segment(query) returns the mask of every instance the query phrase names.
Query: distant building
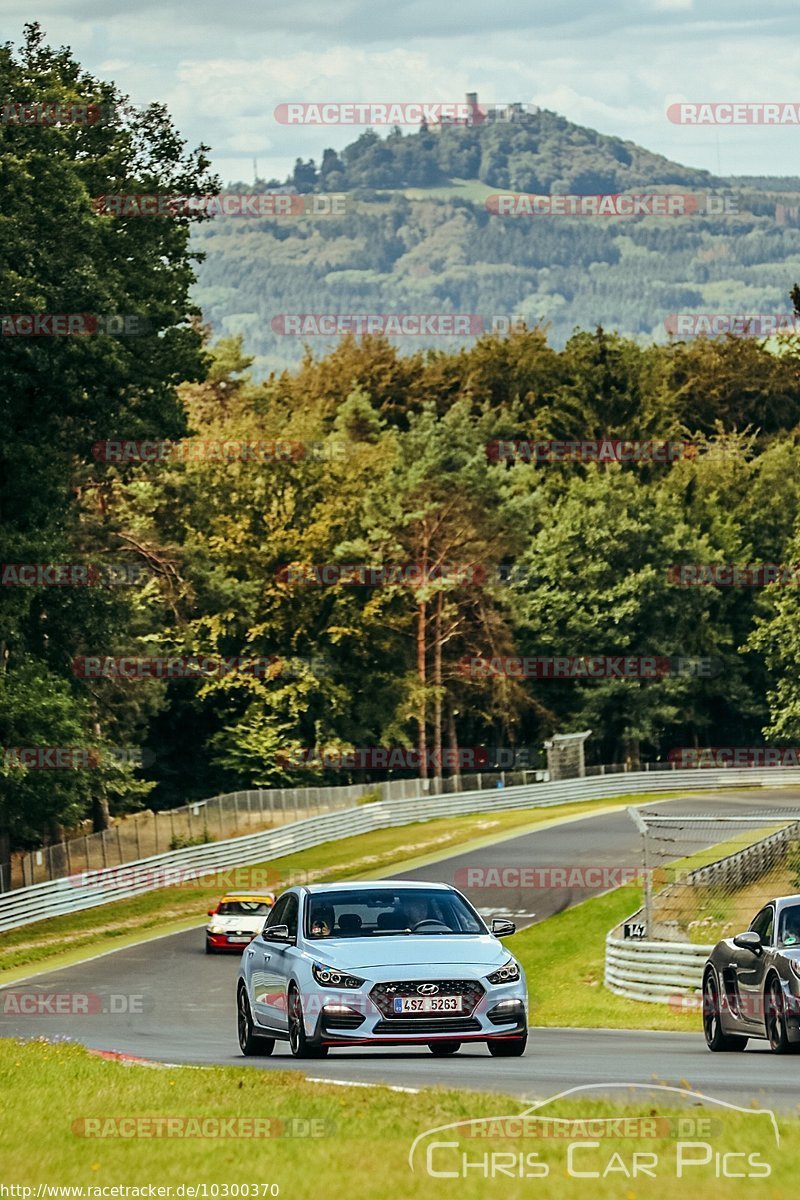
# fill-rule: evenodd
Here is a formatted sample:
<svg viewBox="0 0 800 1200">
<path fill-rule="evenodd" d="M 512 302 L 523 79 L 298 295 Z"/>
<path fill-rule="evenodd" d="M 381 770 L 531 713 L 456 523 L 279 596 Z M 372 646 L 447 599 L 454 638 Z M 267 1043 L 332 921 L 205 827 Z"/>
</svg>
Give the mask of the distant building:
<svg viewBox="0 0 800 1200">
<path fill-rule="evenodd" d="M 781 203 L 776 203 L 775 210 L 775 217 L 777 225 L 795 225 L 799 224 L 800 209 L 796 206 L 786 206 Z"/>
<path fill-rule="evenodd" d="M 539 106 L 517 102 L 506 104 L 482 106 L 479 103 L 479 96 L 477 92 L 470 92 L 465 95 L 466 104 L 469 110 L 469 115 L 465 117 L 455 117 L 443 116 L 429 127 L 433 132 L 445 127 L 478 127 L 485 124 L 517 121 L 525 115 L 539 113 Z"/>
</svg>

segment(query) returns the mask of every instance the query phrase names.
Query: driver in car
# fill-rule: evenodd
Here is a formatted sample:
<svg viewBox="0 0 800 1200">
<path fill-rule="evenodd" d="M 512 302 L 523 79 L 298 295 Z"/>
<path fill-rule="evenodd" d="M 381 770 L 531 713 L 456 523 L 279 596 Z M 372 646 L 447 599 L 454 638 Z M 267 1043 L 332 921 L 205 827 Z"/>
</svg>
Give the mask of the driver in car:
<svg viewBox="0 0 800 1200">
<path fill-rule="evenodd" d="M 782 944 L 787 947 L 794 946 L 800 944 L 800 907 L 796 906 L 786 911 L 783 918 L 783 931 Z"/>
<path fill-rule="evenodd" d="M 313 937 L 327 937 L 331 936 L 334 922 L 334 914 L 332 909 L 326 907 L 316 910 L 311 920 L 310 932 Z"/>
<path fill-rule="evenodd" d="M 411 899 L 406 902 L 404 908 L 407 927 L 413 930 L 416 924 L 430 918 L 430 913 L 427 903 L 423 900 Z"/>
</svg>

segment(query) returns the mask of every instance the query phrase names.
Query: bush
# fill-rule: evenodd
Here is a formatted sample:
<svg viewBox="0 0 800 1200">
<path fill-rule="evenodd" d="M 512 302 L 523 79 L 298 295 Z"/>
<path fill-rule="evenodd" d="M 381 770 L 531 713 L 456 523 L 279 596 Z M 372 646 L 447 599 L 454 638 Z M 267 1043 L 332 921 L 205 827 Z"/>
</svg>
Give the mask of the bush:
<svg viewBox="0 0 800 1200">
<path fill-rule="evenodd" d="M 170 841 L 169 846 L 169 850 L 175 850 L 187 848 L 193 846 L 207 844 L 215 840 L 206 830 L 203 834 L 195 837 L 186 837 L 178 835 L 174 836 Z"/>
</svg>

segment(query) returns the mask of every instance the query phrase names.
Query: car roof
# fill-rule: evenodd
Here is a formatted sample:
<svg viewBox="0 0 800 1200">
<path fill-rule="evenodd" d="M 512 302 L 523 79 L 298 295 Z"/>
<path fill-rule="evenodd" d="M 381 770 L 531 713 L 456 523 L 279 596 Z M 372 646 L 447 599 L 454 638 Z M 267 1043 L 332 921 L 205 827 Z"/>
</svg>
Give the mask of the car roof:
<svg viewBox="0 0 800 1200">
<path fill-rule="evenodd" d="M 774 904 L 779 907 L 796 904 L 800 904 L 800 894 L 796 894 L 774 898 L 773 900 L 766 902 L 769 903 Z"/>
<path fill-rule="evenodd" d="M 327 892 L 352 891 L 373 891 L 400 887 L 407 889 L 453 891 L 450 884 L 398 879 L 383 879 L 381 880 L 349 882 L 345 881 L 305 885 L 307 892 L 314 894 L 323 894 Z"/>
<path fill-rule="evenodd" d="M 221 898 L 220 903 L 229 900 L 249 900 L 256 899 L 260 900 L 268 898 L 274 898 L 274 893 L 270 891 L 237 891 L 233 892 L 225 892 Z"/>
</svg>

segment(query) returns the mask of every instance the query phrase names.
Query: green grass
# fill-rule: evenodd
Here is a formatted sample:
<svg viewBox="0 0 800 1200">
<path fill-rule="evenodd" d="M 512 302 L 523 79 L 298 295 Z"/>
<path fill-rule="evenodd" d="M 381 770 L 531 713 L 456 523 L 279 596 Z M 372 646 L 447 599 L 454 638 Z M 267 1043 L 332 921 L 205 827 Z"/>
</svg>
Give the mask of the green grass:
<svg viewBox="0 0 800 1200">
<path fill-rule="evenodd" d="M 509 189 L 502 189 L 488 185 L 476 179 L 464 179 L 455 177 L 445 183 L 429 186 L 369 189 L 378 192 L 383 196 L 401 196 L 413 200 L 433 199 L 446 201 L 454 199 L 462 199 L 482 206 L 487 197 Z M 363 206 L 368 206 L 373 202 L 361 200 L 356 202 Z"/>
<path fill-rule="evenodd" d="M 530 1021 L 532 1025 L 567 1027 L 647 1029 L 697 1032 L 700 1028 L 696 1014 L 681 1011 L 678 1003 L 674 1006 L 633 1001 L 616 995 L 603 987 L 605 939 L 609 931 L 642 904 L 641 887 L 632 885 L 619 888 L 603 896 L 592 898 L 504 940 L 525 969 L 530 997 Z"/>
<path fill-rule="evenodd" d="M 595 800 L 536 809 L 501 811 L 438 819 L 337 840 L 257 866 L 242 868 L 239 877 L 228 871 L 205 887 L 195 886 L 206 880 L 194 880 L 182 886 L 162 888 L 134 898 L 39 922 L 0 934 L 0 984 L 12 981 L 24 967 L 42 965 L 64 965 L 85 955 L 87 948 L 99 952 L 154 935 L 191 927 L 203 920 L 208 909 L 229 886 L 279 888 L 298 881 L 381 876 L 394 866 L 405 868 L 435 860 L 457 850 L 488 843 L 556 820 L 618 808 L 626 803 L 647 801 L 648 796 L 624 798 L 622 802 Z"/>
<path fill-rule="evenodd" d="M 684 1134 L 684 1141 L 706 1141 L 711 1161 L 706 1166 L 690 1168 L 682 1181 L 714 1200 L 795 1197 L 800 1149 L 800 1124 L 781 1116 L 779 1148 L 767 1114 L 733 1112 L 715 1107 L 685 1109 L 665 1092 L 638 1098 L 625 1092 L 623 1104 L 572 1096 L 541 1111 L 563 1119 L 629 1117 L 668 1119 L 647 1136 L 615 1137 L 577 1147 L 573 1170 L 602 1172 L 611 1161 L 613 1169 L 604 1180 L 569 1177 L 566 1143 L 582 1140 L 573 1125 L 570 1138 L 508 1137 L 509 1128 L 488 1127 L 480 1139 L 448 1130 L 428 1138 L 417 1148 L 412 1174 L 408 1156 L 416 1137 L 454 1122 L 518 1116 L 530 1103 L 497 1094 L 428 1088 L 417 1094 L 396 1094 L 385 1088 L 349 1088 L 307 1082 L 300 1073 L 231 1067 L 153 1070 L 98 1058 L 73 1045 L 0 1041 L 0 1094 L 13 1097 L 0 1128 L 2 1183 L 34 1188 L 40 1184 L 82 1187 L 277 1184 L 281 1200 L 370 1200 L 394 1195 L 435 1200 L 479 1200 L 486 1196 L 507 1198 L 655 1200 L 667 1194 L 677 1174 L 678 1117 L 713 1121 L 709 1131 Z M 103 1131 L 109 1118 L 261 1118 L 283 1123 L 272 1130 L 317 1128 L 318 1137 L 85 1137 L 82 1120 L 94 1118 Z M 487 1179 L 473 1167 L 464 1178 L 433 1178 L 425 1169 L 425 1148 L 433 1141 L 457 1141 L 456 1149 L 439 1148 L 432 1159 L 434 1170 L 460 1168 L 462 1151 L 472 1163 L 482 1163 L 486 1154 L 534 1155 L 546 1177 Z M 719 1178 L 716 1155 L 728 1151 L 756 1152 L 772 1168 L 769 1179 Z M 658 1156 L 648 1160 L 656 1178 L 627 1179 L 619 1163 L 630 1171 L 633 1152 Z M 311 1064 L 309 1075 L 325 1076 L 325 1064 Z M 743 1159 L 730 1160 L 730 1171 L 743 1171 Z"/>
<path fill-rule="evenodd" d="M 487 197 L 494 195 L 503 190 L 483 183 L 478 179 L 468 180 L 453 178 L 450 183 L 438 186 L 399 189 L 407 198 L 419 200 L 429 198 L 445 200 L 460 198 L 476 204 L 483 204 Z"/>
</svg>

